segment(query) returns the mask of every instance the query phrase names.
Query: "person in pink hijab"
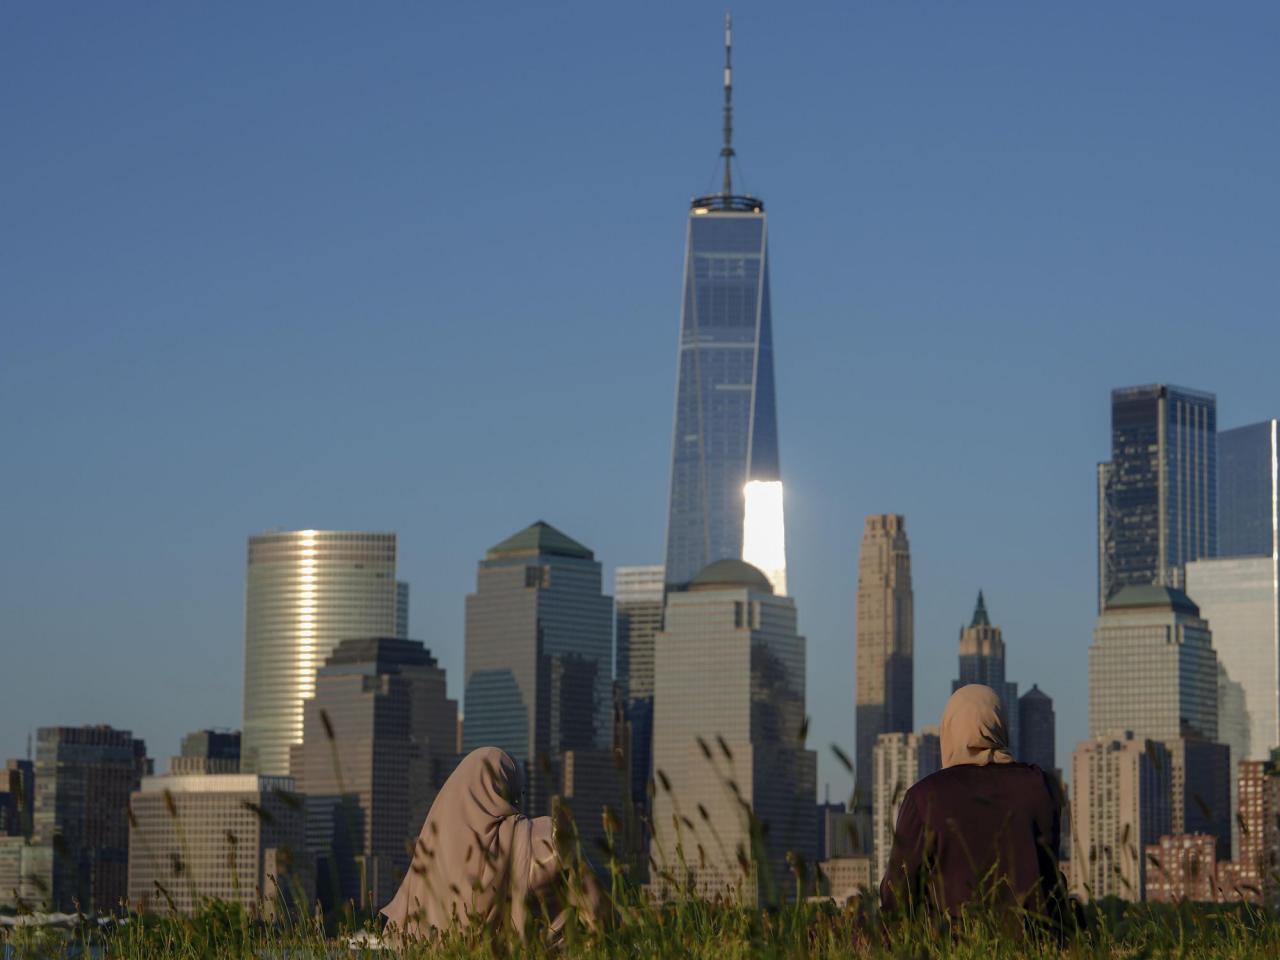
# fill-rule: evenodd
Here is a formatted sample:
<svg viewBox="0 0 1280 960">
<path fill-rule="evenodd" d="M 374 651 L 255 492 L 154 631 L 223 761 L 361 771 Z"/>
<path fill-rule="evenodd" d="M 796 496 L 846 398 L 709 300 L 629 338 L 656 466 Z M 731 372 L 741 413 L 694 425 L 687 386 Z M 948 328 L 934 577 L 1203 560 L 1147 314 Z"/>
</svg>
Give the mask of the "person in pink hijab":
<svg viewBox="0 0 1280 960">
<path fill-rule="evenodd" d="M 528 818 L 518 810 L 522 779 L 517 764 L 502 750 L 486 746 L 468 754 L 445 783 L 431 807 L 416 844 L 412 863 L 395 897 L 381 911 L 387 920 L 389 936 L 424 936 L 477 923 L 496 931 L 508 925 L 523 937 L 531 901 L 551 897 L 563 867 L 551 817 Z M 587 879 L 589 906 L 594 908 L 598 894 L 593 881 Z M 592 923 L 591 909 L 583 917 Z"/>
<path fill-rule="evenodd" d="M 979 903 L 1003 909 L 1011 907 L 1061 923 L 1064 902 L 1057 859 L 1060 839 L 1060 795 L 1048 775 L 1037 766 L 1017 762 L 1010 749 L 1001 702 L 991 687 L 972 683 L 957 689 L 946 705 L 940 727 L 942 769 L 920 780 L 907 791 L 900 808 L 888 866 L 880 888 L 882 908 L 886 911 L 922 909 L 958 918 L 966 906 Z"/>
</svg>

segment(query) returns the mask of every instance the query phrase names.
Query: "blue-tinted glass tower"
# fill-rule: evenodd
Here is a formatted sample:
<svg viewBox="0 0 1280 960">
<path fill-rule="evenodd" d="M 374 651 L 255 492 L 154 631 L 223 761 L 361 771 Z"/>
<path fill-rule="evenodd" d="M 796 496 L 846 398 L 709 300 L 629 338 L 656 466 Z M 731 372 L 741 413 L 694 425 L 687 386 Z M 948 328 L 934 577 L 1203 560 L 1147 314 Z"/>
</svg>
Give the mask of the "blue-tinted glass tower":
<svg viewBox="0 0 1280 960">
<path fill-rule="evenodd" d="M 1280 552 L 1280 524 L 1277 520 L 1280 497 L 1280 444 L 1278 440 L 1278 420 L 1269 420 L 1218 433 L 1219 556 L 1229 557 L 1274 555 Z"/>
<path fill-rule="evenodd" d="M 1111 461 L 1099 466 L 1099 609 L 1104 609 L 1110 597 L 1123 587 L 1155 585 L 1182 588 L 1185 563 L 1201 558 L 1218 556 L 1216 399 L 1213 394 L 1160 384 L 1115 389 L 1111 397 Z"/>
<path fill-rule="evenodd" d="M 732 192 L 730 30 L 726 19 L 723 191 L 693 200 L 687 226 L 665 572 L 668 587 L 681 587 L 710 562 L 742 556 L 744 485 L 750 480 L 780 481 L 767 250 L 767 222 L 762 200 Z"/>
</svg>

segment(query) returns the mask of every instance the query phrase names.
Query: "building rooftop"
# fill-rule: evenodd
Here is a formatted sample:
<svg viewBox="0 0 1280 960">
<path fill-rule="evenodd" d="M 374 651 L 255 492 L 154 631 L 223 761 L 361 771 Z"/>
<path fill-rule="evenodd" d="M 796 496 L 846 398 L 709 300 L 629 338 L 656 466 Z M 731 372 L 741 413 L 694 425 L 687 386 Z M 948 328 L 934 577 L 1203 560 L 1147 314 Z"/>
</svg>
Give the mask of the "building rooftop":
<svg viewBox="0 0 1280 960">
<path fill-rule="evenodd" d="M 595 559 L 592 551 L 540 519 L 523 530 L 506 539 L 489 549 L 486 555 L 487 560 L 518 556 L 555 555 L 585 559 Z"/>
<path fill-rule="evenodd" d="M 976 605 L 970 625 L 971 627 L 982 626 L 991 626 L 984 598 L 983 592 L 980 588 L 978 595 Z"/>
<path fill-rule="evenodd" d="M 436 665 L 436 660 L 420 641 L 389 637 L 372 637 L 342 640 L 326 659 L 321 669 L 343 665 L 374 663 L 379 672 L 392 672 L 394 667 L 407 666 Z"/>
<path fill-rule="evenodd" d="M 1200 613 L 1198 606 L 1183 592 L 1173 588 L 1155 585 L 1131 585 L 1121 589 L 1107 601 L 1106 610 L 1153 608 L 1158 609 L 1170 609 L 1198 617 Z"/>
<path fill-rule="evenodd" d="M 724 559 L 712 563 L 702 569 L 689 584 L 689 591 L 735 588 L 745 588 L 770 595 L 774 592 L 771 583 L 765 574 L 756 567 L 743 561 L 734 559 Z"/>
</svg>

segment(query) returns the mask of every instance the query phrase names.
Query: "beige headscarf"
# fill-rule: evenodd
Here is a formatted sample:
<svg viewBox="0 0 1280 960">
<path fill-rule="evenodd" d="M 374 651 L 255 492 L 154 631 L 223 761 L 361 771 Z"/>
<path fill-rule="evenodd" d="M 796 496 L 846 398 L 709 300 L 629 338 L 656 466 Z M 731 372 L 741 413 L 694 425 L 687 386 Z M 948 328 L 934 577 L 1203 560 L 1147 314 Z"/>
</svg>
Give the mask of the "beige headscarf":
<svg viewBox="0 0 1280 960">
<path fill-rule="evenodd" d="M 381 910 L 398 932 L 421 936 L 456 925 L 465 926 L 473 916 L 496 929 L 503 923 L 507 909 L 514 929 L 524 931 L 527 898 L 550 888 L 559 867 L 551 817 L 527 818 L 516 809 L 522 781 L 515 761 L 499 748 L 479 748 L 464 758 L 442 788 L 431 807 L 416 844 L 412 864 L 395 898 Z"/>
<path fill-rule="evenodd" d="M 994 690 L 982 684 L 968 684 L 955 691 L 945 707 L 940 726 L 941 760 L 943 769 L 958 765 L 979 765 L 1012 763 L 1014 759 L 1009 750 L 1008 737 L 1001 703 Z"/>
</svg>

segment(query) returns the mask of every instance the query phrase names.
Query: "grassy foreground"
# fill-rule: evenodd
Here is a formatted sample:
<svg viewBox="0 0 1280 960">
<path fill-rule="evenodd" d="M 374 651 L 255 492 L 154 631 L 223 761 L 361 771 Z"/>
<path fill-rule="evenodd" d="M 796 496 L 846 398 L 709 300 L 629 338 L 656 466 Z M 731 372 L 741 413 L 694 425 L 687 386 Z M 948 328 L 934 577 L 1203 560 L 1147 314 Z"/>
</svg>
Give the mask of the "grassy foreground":
<svg viewBox="0 0 1280 960">
<path fill-rule="evenodd" d="M 124 960 L 159 958 L 330 958 L 334 957 L 477 958 L 521 957 L 610 958 L 686 957 L 713 960 L 755 957 L 899 957 L 922 958 L 1109 957 L 1263 958 L 1280 956 L 1280 922 L 1255 910 L 1189 905 L 1108 904 L 1088 909 L 1086 926 L 1063 942 L 1002 931 L 991 918 L 976 918 L 963 929 L 944 933 L 919 922 L 882 926 L 870 903 L 839 908 L 829 904 L 803 904 L 765 911 L 691 900 L 662 908 L 637 902 L 619 911 L 609 929 L 594 933 L 569 922 L 559 943 L 548 942 L 545 927 L 534 927 L 530 941 L 456 934 L 440 942 L 416 941 L 387 951 L 350 945 L 349 938 L 360 929 L 343 922 L 327 932 L 315 918 L 291 923 L 265 923 L 237 906 L 210 902 L 195 917 L 167 916 L 131 917 L 124 923 L 105 927 L 87 923 L 74 930 L 13 927 L 0 932 L 0 955 L 13 960 L 62 956 L 91 956 Z"/>
</svg>

